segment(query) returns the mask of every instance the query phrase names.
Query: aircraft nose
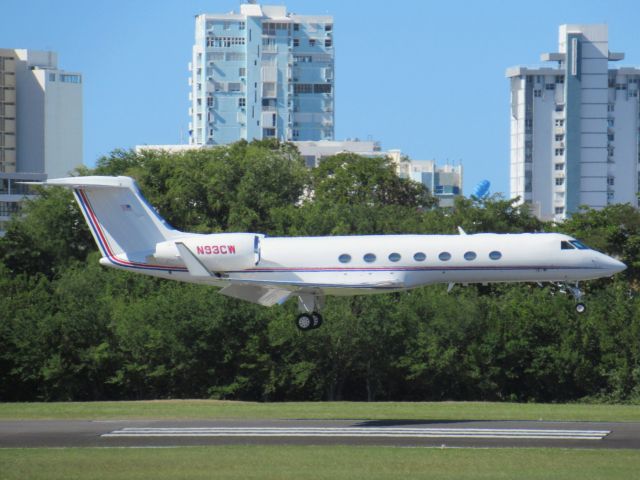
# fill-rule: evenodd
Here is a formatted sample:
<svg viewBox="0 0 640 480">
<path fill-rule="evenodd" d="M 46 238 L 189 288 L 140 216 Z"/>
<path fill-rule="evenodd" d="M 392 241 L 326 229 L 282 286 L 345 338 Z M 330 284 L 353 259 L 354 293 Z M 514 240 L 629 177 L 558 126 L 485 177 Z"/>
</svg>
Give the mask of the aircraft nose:
<svg viewBox="0 0 640 480">
<path fill-rule="evenodd" d="M 612 275 L 620 272 L 626 269 L 628 267 L 624 263 L 614 258 L 608 256 L 604 256 L 603 262 L 603 267 Z"/>
</svg>

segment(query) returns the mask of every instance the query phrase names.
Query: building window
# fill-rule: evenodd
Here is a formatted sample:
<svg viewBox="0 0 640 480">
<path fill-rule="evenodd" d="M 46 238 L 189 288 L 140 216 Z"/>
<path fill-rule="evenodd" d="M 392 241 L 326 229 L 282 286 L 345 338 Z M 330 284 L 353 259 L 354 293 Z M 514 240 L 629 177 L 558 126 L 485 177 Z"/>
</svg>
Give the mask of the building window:
<svg viewBox="0 0 640 480">
<path fill-rule="evenodd" d="M 546 90 L 555 90 L 555 83 L 549 83 L 545 85 Z"/>
<path fill-rule="evenodd" d="M 426 257 L 426 255 L 422 252 L 416 252 L 413 257 L 415 261 L 420 262 L 421 262 L 425 261 Z"/>
<path fill-rule="evenodd" d="M 555 165 L 555 169 L 556 171 L 560 171 L 564 170 L 564 163 L 556 163 Z"/>
<path fill-rule="evenodd" d="M 609 128 L 610 127 L 614 127 L 615 121 L 615 119 L 613 118 L 608 118 L 607 123 Z"/>
<path fill-rule="evenodd" d="M 539 89 L 535 89 L 534 92 L 534 97 L 542 97 L 542 91 Z"/>
<path fill-rule="evenodd" d="M 313 85 L 311 84 L 294 84 L 294 94 L 301 94 L 312 93 L 313 91 Z"/>
<path fill-rule="evenodd" d="M 241 77 L 245 77 L 246 75 L 246 68 L 244 67 L 240 67 L 239 70 L 239 76 Z"/>
<path fill-rule="evenodd" d="M 556 215 L 560 215 L 564 213 L 564 207 L 555 207 L 555 213 Z"/>
<path fill-rule="evenodd" d="M 60 74 L 60 81 L 64 83 L 72 83 L 77 84 L 81 83 L 81 79 L 80 75 L 66 74 Z"/>
<path fill-rule="evenodd" d="M 332 47 L 332 40 L 330 39 L 325 39 L 325 40 L 324 44 L 326 48 Z"/>
<path fill-rule="evenodd" d="M 560 156 L 564 155 L 564 149 L 562 148 L 556 148 L 555 151 L 555 156 Z"/>
<path fill-rule="evenodd" d="M 246 107 L 246 97 L 240 97 L 238 100 L 238 107 Z"/>
<path fill-rule="evenodd" d="M 492 251 L 491 253 L 490 251 L 489 258 L 492 260 L 497 260 L 501 259 L 502 255 L 501 252 L 497 251 Z"/>
<path fill-rule="evenodd" d="M 565 79 L 563 75 L 557 75 L 555 78 L 556 83 L 563 84 Z"/>
<path fill-rule="evenodd" d="M 243 21 L 242 21 L 238 23 L 238 29 L 240 30 L 244 30 L 246 27 L 246 23 Z"/>
<path fill-rule="evenodd" d="M 615 184 L 615 178 L 611 176 L 610 175 L 607 179 L 607 185 L 612 186 L 616 185 Z"/>
<path fill-rule="evenodd" d="M 300 39 L 298 38 L 293 38 L 293 46 L 295 47 L 299 47 L 300 45 Z"/>
<path fill-rule="evenodd" d="M 341 254 L 338 258 L 339 262 L 344 263 L 348 263 L 351 261 L 351 257 L 350 255 L 345 253 L 346 254 Z"/>
<path fill-rule="evenodd" d="M 310 47 L 314 47 L 316 44 L 316 40 L 314 39 L 309 39 L 309 45 Z"/>
<path fill-rule="evenodd" d="M 564 135 L 562 134 L 556 134 L 555 137 L 555 141 L 559 141 L 560 142 L 564 140 Z"/>
<path fill-rule="evenodd" d="M 396 252 L 392 253 L 388 256 L 388 257 L 391 262 L 397 262 L 401 259 L 401 255 L 398 253 L 394 253 Z"/>
<path fill-rule="evenodd" d="M 559 178 L 555 178 L 555 185 L 558 186 L 564 185 L 564 178 L 562 177 L 557 177 Z"/>
<path fill-rule="evenodd" d="M 449 261 L 451 258 L 451 254 L 448 252 L 441 252 L 438 257 L 441 261 Z"/>
<path fill-rule="evenodd" d="M 615 141 L 615 134 L 611 133 L 607 136 L 609 142 L 611 142 Z"/>
<path fill-rule="evenodd" d="M 49 81 L 53 81 L 52 82 L 56 80 L 56 77 L 55 73 L 50 73 L 49 76 Z"/>
<path fill-rule="evenodd" d="M 296 23 L 294 23 L 293 26 L 293 30 L 295 31 L 299 31 L 300 24 Z"/>
<path fill-rule="evenodd" d="M 314 84 L 313 87 L 314 93 L 331 93 L 332 87 L 332 85 L 327 83 L 328 84 Z"/>
<path fill-rule="evenodd" d="M 471 251 L 469 251 L 464 254 L 464 256 L 465 260 L 470 261 L 475 260 L 477 256 L 475 252 Z"/>
<path fill-rule="evenodd" d="M 324 28 L 326 32 L 332 31 L 332 24 L 325 24 Z"/>
<path fill-rule="evenodd" d="M 555 119 L 555 126 L 558 127 L 563 127 L 564 125 L 564 119 Z"/>
<path fill-rule="evenodd" d="M 615 192 L 613 191 L 608 191 L 607 194 L 607 198 L 608 202 L 613 202 L 615 194 Z"/>
<path fill-rule="evenodd" d="M 373 263 L 376 259 L 376 255 L 372 253 L 368 253 L 363 256 L 364 261 L 368 263 Z"/>
</svg>

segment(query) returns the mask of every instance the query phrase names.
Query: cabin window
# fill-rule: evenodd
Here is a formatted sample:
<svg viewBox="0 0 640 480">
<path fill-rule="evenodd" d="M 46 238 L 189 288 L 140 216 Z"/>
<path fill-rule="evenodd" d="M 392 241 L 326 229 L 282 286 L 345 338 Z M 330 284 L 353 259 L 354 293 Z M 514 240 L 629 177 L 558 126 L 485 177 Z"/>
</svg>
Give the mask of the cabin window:
<svg viewBox="0 0 640 480">
<path fill-rule="evenodd" d="M 338 258 L 341 263 L 348 263 L 351 261 L 351 257 L 350 255 L 345 253 L 346 254 L 341 254 Z"/>
<path fill-rule="evenodd" d="M 415 261 L 420 262 L 424 261 L 426 259 L 426 255 L 422 252 L 416 252 L 413 257 Z"/>
<path fill-rule="evenodd" d="M 363 258 L 365 262 L 370 263 L 374 262 L 376 259 L 376 255 L 372 253 L 366 253 Z"/>
<path fill-rule="evenodd" d="M 570 242 L 566 241 L 561 241 L 561 250 L 569 250 L 577 248 L 573 246 Z"/>
<path fill-rule="evenodd" d="M 469 251 L 464 254 L 464 256 L 465 260 L 470 261 L 475 260 L 477 256 L 475 252 L 471 251 Z"/>
<path fill-rule="evenodd" d="M 389 254 L 388 259 L 392 262 L 397 262 L 401 259 L 401 255 L 398 253 L 394 253 L 396 252 Z"/>
<path fill-rule="evenodd" d="M 493 251 L 489 253 L 489 258 L 493 260 L 499 260 L 502 256 L 501 252 L 497 251 Z"/>
<path fill-rule="evenodd" d="M 439 259 L 442 261 L 447 261 L 451 259 L 451 254 L 448 252 L 443 252 L 439 254 Z"/>
<path fill-rule="evenodd" d="M 581 250 L 590 249 L 586 245 L 581 242 L 576 240 L 571 240 L 573 241 L 569 242 L 577 248 Z"/>
</svg>

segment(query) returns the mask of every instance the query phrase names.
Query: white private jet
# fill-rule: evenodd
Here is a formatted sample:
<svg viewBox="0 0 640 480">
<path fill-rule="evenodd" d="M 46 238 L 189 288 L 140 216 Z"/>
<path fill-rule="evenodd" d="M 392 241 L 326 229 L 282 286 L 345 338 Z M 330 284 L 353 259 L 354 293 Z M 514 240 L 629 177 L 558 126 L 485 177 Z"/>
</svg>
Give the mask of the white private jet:
<svg viewBox="0 0 640 480">
<path fill-rule="evenodd" d="M 552 233 L 518 234 L 467 234 L 460 228 L 460 235 L 380 235 L 272 238 L 256 233 L 224 233 L 204 234 L 184 233 L 171 228 L 144 198 L 134 180 L 128 177 L 87 176 L 47 180 L 44 184 L 71 188 L 103 256 L 99 262 L 103 265 L 167 279 L 218 286 L 222 294 L 266 306 L 281 304 L 291 297 L 297 297 L 300 312 L 295 323 L 301 331 L 319 327 L 322 322 L 321 310 L 326 295 L 354 295 L 401 291 L 436 283 L 448 283 L 450 289 L 455 283 L 530 282 L 551 282 L 563 284 L 576 299 L 579 314 L 585 310 L 578 281 L 610 276 L 625 269 L 624 263 L 591 249 L 568 235 Z"/>
</svg>

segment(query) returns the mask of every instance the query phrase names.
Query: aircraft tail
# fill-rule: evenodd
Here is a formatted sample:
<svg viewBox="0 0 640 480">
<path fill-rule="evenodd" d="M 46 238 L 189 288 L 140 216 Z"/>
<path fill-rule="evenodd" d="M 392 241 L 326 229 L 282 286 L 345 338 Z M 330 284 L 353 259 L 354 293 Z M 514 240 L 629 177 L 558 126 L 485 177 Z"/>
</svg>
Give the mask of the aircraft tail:
<svg viewBox="0 0 640 480">
<path fill-rule="evenodd" d="M 45 185 L 60 186 L 74 189 L 75 197 L 88 224 L 95 240 L 103 256 L 113 262 L 119 263 L 123 260 L 134 261 L 143 261 L 146 256 L 154 252 L 156 244 L 178 237 L 181 233 L 173 228 L 158 214 L 143 196 L 134 180 L 128 177 L 87 176 L 53 179 L 44 182 Z"/>
</svg>

